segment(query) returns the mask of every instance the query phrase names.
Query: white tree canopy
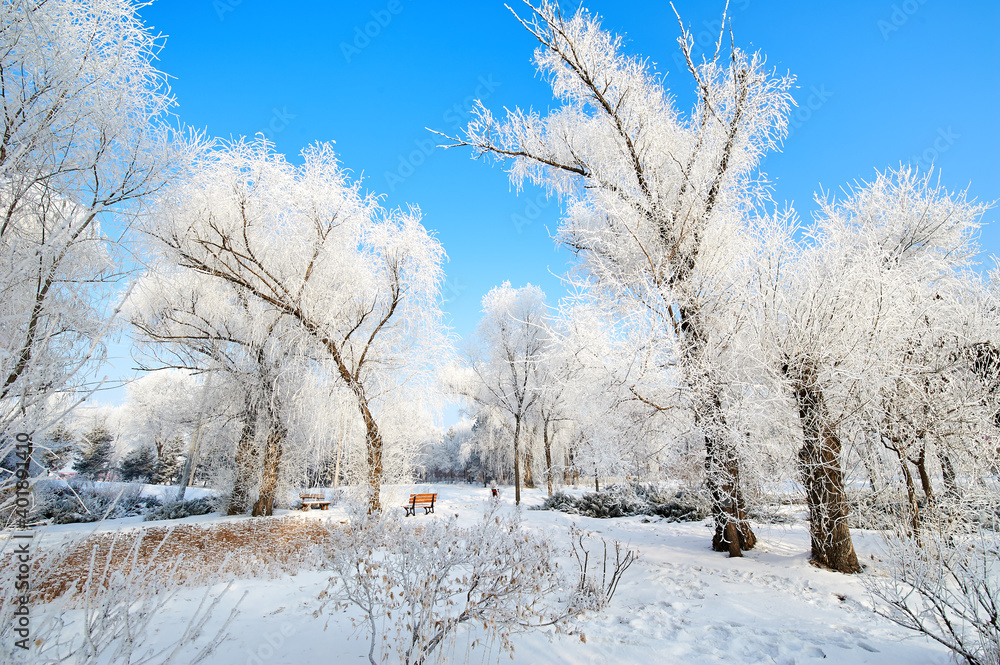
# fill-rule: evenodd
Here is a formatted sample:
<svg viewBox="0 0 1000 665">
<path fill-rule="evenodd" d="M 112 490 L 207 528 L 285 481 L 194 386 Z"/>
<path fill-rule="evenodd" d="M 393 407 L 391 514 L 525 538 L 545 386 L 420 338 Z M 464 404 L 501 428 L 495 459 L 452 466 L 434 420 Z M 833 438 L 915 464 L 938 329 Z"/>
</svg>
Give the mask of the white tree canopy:
<svg viewBox="0 0 1000 665">
<path fill-rule="evenodd" d="M 374 195 L 361 193 L 360 182 L 351 182 L 330 145 L 320 143 L 304 151 L 302 167 L 293 166 L 264 142 L 237 141 L 206 153 L 191 176 L 161 196 L 158 213 L 146 230 L 166 262 L 201 274 L 231 288 L 230 298 L 247 298 L 250 310 L 261 309 L 271 321 L 263 337 L 280 336 L 280 346 L 306 363 L 316 363 L 335 376 L 352 395 L 365 427 L 370 487 L 376 491 L 383 476 L 383 439 L 379 424 L 406 399 L 426 399 L 446 343 L 440 306 L 441 262 L 446 258 L 440 244 L 421 226 L 419 209 L 383 211 Z M 372 506 L 377 509 L 377 491 Z"/>
<path fill-rule="evenodd" d="M 0 96 L 3 130 L 0 134 L 0 304 L 0 438 L 16 429 L 30 431 L 46 425 L 45 407 L 54 393 L 78 390 L 92 366 L 103 358 L 102 340 L 109 326 L 113 308 L 108 283 L 117 281 L 118 273 L 105 231 L 113 222 L 119 232 L 128 227 L 144 200 L 163 185 L 181 156 L 166 116 L 173 103 L 164 77 L 153 65 L 162 42 L 148 31 L 136 13 L 141 5 L 133 0 L 54 0 L 31 2 L 17 0 L 0 5 Z"/>
</svg>

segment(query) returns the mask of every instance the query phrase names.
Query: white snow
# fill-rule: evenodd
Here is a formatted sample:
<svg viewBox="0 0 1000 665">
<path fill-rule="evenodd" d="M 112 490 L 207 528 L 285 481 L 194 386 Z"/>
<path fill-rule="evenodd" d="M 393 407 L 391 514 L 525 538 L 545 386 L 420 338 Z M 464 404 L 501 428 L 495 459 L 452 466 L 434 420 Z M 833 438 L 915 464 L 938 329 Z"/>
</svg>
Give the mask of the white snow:
<svg viewBox="0 0 1000 665">
<path fill-rule="evenodd" d="M 538 632 L 515 635 L 513 663 L 591 664 L 730 663 L 825 663 L 897 665 L 945 664 L 953 662 L 944 647 L 906 631 L 871 613 L 860 578 L 819 570 L 808 563 L 808 533 L 802 521 L 787 525 L 756 525 L 759 546 L 739 560 L 709 550 L 711 531 L 709 523 L 671 523 L 640 517 L 601 520 L 547 511 L 523 510 L 524 525 L 568 546 L 568 528 L 574 524 L 598 536 L 622 541 L 640 550 L 640 560 L 629 569 L 606 610 L 580 618 L 575 627 L 584 636 Z M 368 643 L 363 630 L 353 630 L 349 613 L 313 616 L 330 573 L 312 570 L 279 579 L 238 580 L 207 629 L 220 625 L 232 604 L 246 591 L 241 611 L 224 643 L 208 661 L 217 665 L 335 663 L 367 663 Z M 462 524 L 477 520 L 489 498 L 489 489 L 466 485 L 421 485 L 395 488 L 394 495 L 432 491 L 440 495 L 435 515 L 407 518 L 414 526 L 457 513 Z M 205 589 L 184 588 L 158 620 L 149 645 L 165 644 L 179 634 Z M 468 647 L 473 635 L 463 631 L 447 648 L 442 662 L 498 662 L 498 650 Z M 878 534 L 857 531 L 855 542 L 859 555 L 866 563 L 879 546 Z M 292 519 L 346 520 L 344 509 L 333 505 L 329 511 L 287 512 Z M 542 489 L 522 491 L 522 507 L 540 504 L 545 495 Z M 513 492 L 507 487 L 500 498 L 505 510 L 513 510 Z M 235 518 L 204 516 L 196 521 L 209 524 Z M 143 524 L 133 519 L 117 521 L 134 528 Z M 94 525 L 73 525 L 85 534 Z M 60 536 L 71 527 L 59 527 Z"/>
</svg>

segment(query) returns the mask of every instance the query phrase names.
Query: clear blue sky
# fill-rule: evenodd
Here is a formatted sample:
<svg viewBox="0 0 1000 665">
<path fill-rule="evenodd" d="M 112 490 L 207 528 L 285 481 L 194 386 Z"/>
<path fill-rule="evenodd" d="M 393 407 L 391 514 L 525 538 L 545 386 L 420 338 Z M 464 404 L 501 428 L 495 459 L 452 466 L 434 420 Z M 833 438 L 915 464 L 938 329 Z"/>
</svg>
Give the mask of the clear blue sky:
<svg viewBox="0 0 1000 665">
<path fill-rule="evenodd" d="M 559 218 L 559 208 L 535 190 L 513 193 L 501 168 L 470 160 L 468 151 L 433 149 L 437 141 L 424 127 L 453 132 L 468 119 L 468 106 L 477 95 L 492 109 L 517 105 L 544 110 L 552 104 L 551 91 L 536 75 L 530 60 L 535 44 L 500 1 L 384 0 L 269 2 L 262 0 L 160 0 L 142 12 L 147 23 L 168 36 L 159 67 L 171 76 L 181 122 L 223 138 L 264 132 L 290 157 L 315 140 L 334 141 L 344 163 L 372 191 L 384 193 L 387 208 L 417 203 L 448 253 L 445 307 L 456 334 L 469 335 L 479 318 L 481 296 L 500 282 L 540 284 L 554 303 L 563 292 L 556 276 L 566 271 L 569 255 L 549 238 Z M 730 10 L 737 45 L 766 53 L 770 66 L 798 77 L 793 130 L 782 151 L 767 158 L 764 169 L 775 183 L 777 201 L 794 201 L 800 213 L 808 216 L 816 189 L 833 189 L 902 162 L 934 163 L 948 188 L 967 188 L 981 201 L 1000 200 L 1000 138 L 998 104 L 1000 97 L 1000 3 L 991 1 L 897 0 L 847 0 L 820 2 L 793 0 L 732 0 Z M 694 102 L 689 78 L 677 57 L 678 25 L 668 2 L 591 0 L 585 6 L 603 17 L 604 28 L 627 36 L 628 51 L 648 57 L 662 73 L 682 109 Z M 715 39 L 725 1 L 675 0 L 676 6 L 700 43 Z M 986 227 L 981 240 L 986 252 L 1000 254 L 1000 230 Z"/>
</svg>

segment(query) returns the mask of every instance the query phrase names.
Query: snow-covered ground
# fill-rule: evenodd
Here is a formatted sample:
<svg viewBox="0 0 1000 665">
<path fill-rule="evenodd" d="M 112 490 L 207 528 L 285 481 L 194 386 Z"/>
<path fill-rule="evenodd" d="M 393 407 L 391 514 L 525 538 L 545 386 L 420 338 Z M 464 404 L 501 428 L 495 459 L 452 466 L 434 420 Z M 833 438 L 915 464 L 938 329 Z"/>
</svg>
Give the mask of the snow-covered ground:
<svg viewBox="0 0 1000 665">
<path fill-rule="evenodd" d="M 818 569 L 809 565 L 806 524 L 756 525 L 759 547 L 739 560 L 709 550 L 711 531 L 708 523 L 670 523 L 641 517 L 601 520 L 546 511 L 523 510 L 524 525 L 568 546 L 568 529 L 574 524 L 596 535 L 624 542 L 640 551 L 640 560 L 628 570 L 609 606 L 602 612 L 586 616 L 577 625 L 583 636 L 537 632 L 514 636 L 514 664 L 678 663 L 869 663 L 883 665 L 947 664 L 953 661 L 943 647 L 899 628 L 869 611 L 861 579 Z M 218 665 L 336 663 L 367 663 L 368 645 L 364 631 L 352 629 L 350 614 L 314 615 L 329 573 L 305 570 L 293 576 L 237 581 L 222 604 L 227 607 L 247 592 L 228 637 L 209 661 Z M 417 490 L 439 492 L 437 514 L 406 519 L 415 525 L 457 513 L 461 523 L 470 523 L 480 517 L 489 498 L 488 489 L 464 485 L 419 485 Z M 204 591 L 186 587 L 156 620 L 152 643 L 167 643 L 179 633 Z M 444 652 L 444 662 L 506 662 L 508 657 L 494 650 L 469 649 L 469 635 L 463 634 Z M 333 506 L 329 511 L 291 512 L 294 520 L 346 520 L 342 507 Z M 866 562 L 879 545 L 877 534 L 854 532 L 859 556 Z M 541 504 L 545 491 L 528 489 L 521 494 L 523 507 Z M 210 524 L 233 518 L 202 516 L 178 521 Z M 505 510 L 514 510 L 512 491 L 506 490 L 500 498 Z M 117 522 L 130 527 L 165 524 L 131 519 Z M 60 537 L 76 527 L 84 535 L 93 525 L 60 526 Z M 221 607 L 213 621 L 219 625 L 227 612 Z M 413 488 L 397 488 L 400 497 Z"/>
</svg>

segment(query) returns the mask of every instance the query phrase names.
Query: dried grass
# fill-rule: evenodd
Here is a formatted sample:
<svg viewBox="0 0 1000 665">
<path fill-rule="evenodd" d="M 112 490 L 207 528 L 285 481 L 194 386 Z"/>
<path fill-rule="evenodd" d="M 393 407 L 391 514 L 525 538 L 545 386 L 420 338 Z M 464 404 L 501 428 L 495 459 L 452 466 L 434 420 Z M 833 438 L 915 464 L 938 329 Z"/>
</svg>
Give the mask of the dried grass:
<svg viewBox="0 0 1000 665">
<path fill-rule="evenodd" d="M 110 553 L 111 569 L 127 574 L 134 564 L 130 556 L 138 541 L 138 566 L 155 563 L 154 569 L 168 575 L 173 583 L 180 585 L 195 585 L 213 583 L 223 579 L 271 578 L 282 575 L 293 575 L 302 570 L 319 568 L 334 540 L 333 534 L 343 523 L 330 520 L 305 519 L 296 516 L 245 518 L 208 525 L 184 524 L 166 527 L 159 526 L 98 533 L 58 548 L 69 548 L 62 553 L 39 551 L 35 562 L 47 568 L 37 573 L 34 591 L 39 602 L 48 602 L 64 594 L 71 588 L 82 588 L 87 579 L 93 550 L 97 550 L 96 562 L 102 567 Z"/>
</svg>

